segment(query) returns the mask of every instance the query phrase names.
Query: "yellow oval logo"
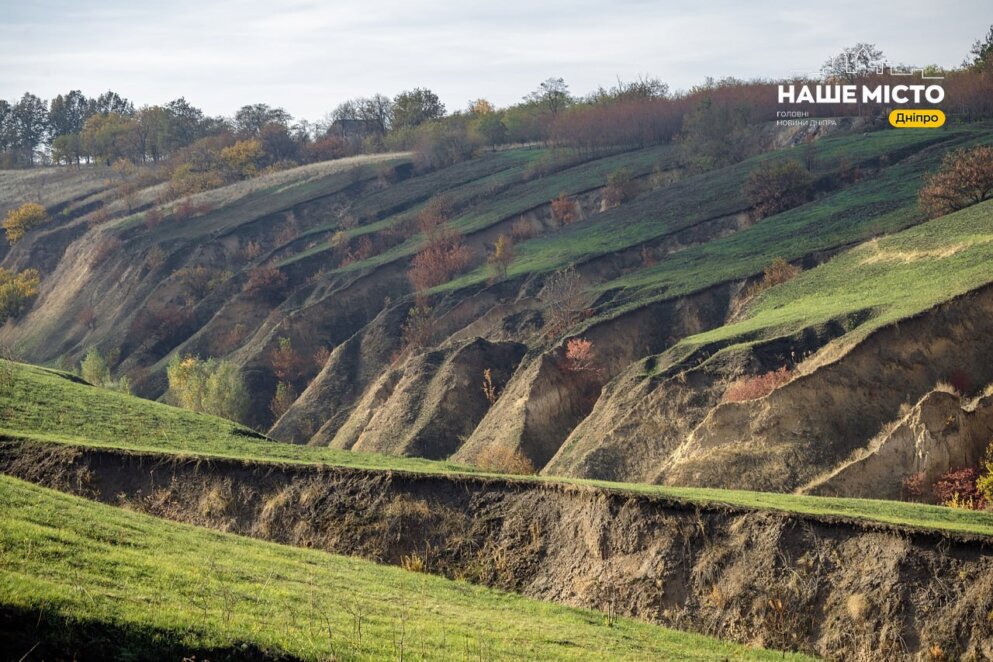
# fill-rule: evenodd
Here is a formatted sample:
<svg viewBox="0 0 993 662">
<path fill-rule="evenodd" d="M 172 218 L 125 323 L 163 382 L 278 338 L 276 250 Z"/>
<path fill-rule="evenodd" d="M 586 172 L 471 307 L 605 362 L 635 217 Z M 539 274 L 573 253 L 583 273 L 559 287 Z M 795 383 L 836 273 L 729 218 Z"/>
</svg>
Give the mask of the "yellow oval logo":
<svg viewBox="0 0 993 662">
<path fill-rule="evenodd" d="M 897 128 L 935 128 L 943 126 L 946 120 L 946 117 L 943 111 L 936 109 L 912 109 L 908 110 L 895 110 L 891 111 L 888 118 L 891 125 Z"/>
</svg>

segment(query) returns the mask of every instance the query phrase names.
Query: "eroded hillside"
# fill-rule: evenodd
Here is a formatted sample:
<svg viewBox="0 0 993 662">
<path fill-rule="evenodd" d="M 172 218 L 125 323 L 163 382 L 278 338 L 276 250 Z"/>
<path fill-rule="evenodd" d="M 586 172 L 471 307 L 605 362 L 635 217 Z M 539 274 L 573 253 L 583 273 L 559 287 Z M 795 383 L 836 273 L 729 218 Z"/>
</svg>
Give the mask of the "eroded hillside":
<svg viewBox="0 0 993 662">
<path fill-rule="evenodd" d="M 348 159 L 289 170 L 191 197 L 186 209 L 158 205 L 153 191 L 144 191 L 137 209 L 89 208 L 82 202 L 100 191 L 68 191 L 56 220 L 32 232 L 5 255 L 3 265 L 43 271 L 42 291 L 29 313 L 0 330 L 0 339 L 32 362 L 74 361 L 93 346 L 115 356 L 114 373 L 129 375 L 138 394 L 162 397 L 165 365 L 174 354 L 231 359 L 244 369 L 254 401 L 250 423 L 282 441 L 406 455 L 578 477 L 868 496 L 894 496 L 904 473 L 876 481 L 871 458 L 900 453 L 901 472 L 937 475 L 989 438 L 983 389 L 991 381 L 989 323 L 993 210 L 990 202 L 927 223 L 915 203 L 920 181 L 949 150 L 993 141 L 989 126 L 943 130 L 854 132 L 794 141 L 776 138 L 783 148 L 705 173 L 684 169 L 674 144 L 601 155 L 538 149 L 501 150 L 432 172 L 417 170 L 407 154 Z M 467 269 L 415 297 L 409 277 L 412 259 L 425 243 L 414 219 L 442 195 L 452 209 L 446 226 L 461 233 L 471 257 Z M 759 220 L 741 190 L 750 173 L 763 163 L 801 159 L 813 177 L 813 200 Z M 926 414 L 939 383 L 952 381 L 972 402 L 956 405 L 972 423 L 957 427 L 954 438 L 928 424 L 929 441 L 905 429 Z M 275 421 L 269 405 L 278 387 L 273 355 L 285 345 L 300 358 L 289 385 L 296 399 Z M 725 392 L 734 381 L 785 369 L 789 378 L 768 396 L 728 402 Z M 777 257 L 805 270 L 797 278 L 752 296 L 750 288 Z M 487 260 L 501 234 L 514 237 L 512 260 L 499 272 Z M 619 200 L 609 181 L 622 168 L 630 178 Z M 567 215 L 551 202 L 569 200 Z"/>
</svg>

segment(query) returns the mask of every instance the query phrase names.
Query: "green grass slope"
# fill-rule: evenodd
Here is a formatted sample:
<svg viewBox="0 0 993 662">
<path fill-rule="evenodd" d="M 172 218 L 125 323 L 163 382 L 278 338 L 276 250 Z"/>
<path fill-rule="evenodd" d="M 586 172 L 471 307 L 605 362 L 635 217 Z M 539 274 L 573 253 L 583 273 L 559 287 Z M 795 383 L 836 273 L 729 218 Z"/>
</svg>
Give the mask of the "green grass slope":
<svg viewBox="0 0 993 662">
<path fill-rule="evenodd" d="M 467 658 L 567 660 L 596 659 L 637 660 L 802 659 L 806 657 L 755 650 L 622 618 L 608 626 L 602 614 L 544 603 L 497 591 L 355 559 L 257 541 L 170 522 L 71 497 L 6 477 L 0 479 L 0 610 L 29 614 L 39 631 L 43 655 L 80 641 L 77 629 L 99 629 L 99 654 L 118 659 L 159 659 L 193 650 L 221 650 L 235 658 L 249 650 L 303 659 L 371 660 L 393 658 L 444 660 Z M 35 633 L 23 630 L 6 633 L 8 655 L 29 653 Z"/>
<path fill-rule="evenodd" d="M 87 385 L 62 372 L 20 364 L 12 364 L 13 382 L 9 389 L 0 391 L 0 434 L 63 442 L 138 450 L 282 462 L 322 463 L 373 469 L 471 471 L 467 467 L 413 458 L 401 458 L 279 443 L 263 438 L 253 431 L 230 421 Z"/>
<path fill-rule="evenodd" d="M 515 259 L 509 270 L 511 276 L 545 272 L 664 238 L 708 220 L 748 209 L 741 190 L 750 172 L 765 161 L 794 158 L 809 161 L 815 176 L 830 177 L 858 163 L 879 170 L 858 183 L 834 189 L 809 204 L 766 219 L 740 232 L 682 250 L 653 265 L 600 285 L 599 290 L 615 292 L 616 301 L 636 305 L 661 296 L 668 298 L 757 273 L 776 256 L 794 259 L 810 253 L 860 241 L 880 233 L 898 230 L 923 220 L 916 208 L 916 195 L 923 173 L 937 167 L 946 149 L 993 141 L 988 127 L 968 127 L 945 131 L 933 130 L 914 132 L 889 131 L 833 137 L 802 148 L 757 156 L 736 165 L 687 177 L 667 187 L 646 193 L 617 208 L 515 246 Z M 438 288 L 450 290 L 485 282 L 488 272 L 483 267 Z"/>
<path fill-rule="evenodd" d="M 788 335 L 805 328 L 858 316 L 862 321 L 848 336 L 847 340 L 856 340 L 882 325 L 911 316 L 944 301 L 993 281 L 993 201 L 989 201 L 899 232 L 864 243 L 789 281 L 764 292 L 750 306 L 743 321 L 684 339 L 674 350 L 679 353 L 704 345 L 719 343 L 735 344 Z"/>
<path fill-rule="evenodd" d="M 662 145 L 585 160 L 574 164 L 569 162 L 559 163 L 549 150 L 514 150 L 488 155 L 399 183 L 387 196 L 397 198 L 412 190 L 429 190 L 435 193 L 445 192 L 467 207 L 449 224 L 465 234 L 481 231 L 503 221 L 510 220 L 536 207 L 547 204 L 562 192 L 572 195 L 604 186 L 609 174 L 623 167 L 636 177 L 645 176 L 657 168 L 665 169 L 677 166 L 678 149 L 671 145 Z M 336 271 L 351 272 L 373 268 L 411 256 L 422 246 L 423 238 L 419 235 L 368 259 L 350 264 Z M 384 228 L 396 221 L 398 217 L 393 216 L 351 231 L 352 236 Z M 543 176 L 531 175 L 529 170 L 543 158 L 554 171 Z M 287 259 L 281 265 L 287 265 L 318 252 L 330 250 L 325 244 Z M 502 171 L 487 173 L 481 166 L 488 163 L 502 163 L 508 166 Z M 360 210 L 370 203 L 360 198 L 354 205 Z M 467 178 L 467 173 L 478 173 L 485 176 Z M 416 211 L 419 207 L 414 205 L 403 212 Z M 320 230 L 331 230 L 330 225 Z"/>
<path fill-rule="evenodd" d="M 189 456 L 219 457 L 261 462 L 323 464 L 377 470 L 492 475 L 452 463 L 278 443 L 248 436 L 253 433 L 230 422 L 79 383 L 59 372 L 13 363 L 13 386 L 0 392 L 0 436 L 47 442 Z M 530 476 L 520 480 L 573 483 L 704 505 L 715 504 L 750 510 L 774 510 L 814 516 L 851 518 L 905 526 L 993 537 L 993 514 L 912 503 L 695 488 L 682 488 Z"/>
</svg>

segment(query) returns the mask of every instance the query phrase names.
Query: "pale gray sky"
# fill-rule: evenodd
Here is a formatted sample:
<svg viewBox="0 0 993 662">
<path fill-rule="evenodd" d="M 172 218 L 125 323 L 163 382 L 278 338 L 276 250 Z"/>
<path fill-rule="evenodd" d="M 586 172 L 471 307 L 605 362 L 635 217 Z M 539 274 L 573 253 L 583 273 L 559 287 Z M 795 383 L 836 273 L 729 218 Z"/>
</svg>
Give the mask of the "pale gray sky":
<svg viewBox="0 0 993 662">
<path fill-rule="evenodd" d="M 284 107 L 295 116 L 315 120 L 346 98 L 380 92 L 390 95 L 416 86 L 433 88 L 451 111 L 482 95 L 501 106 L 515 102 L 548 76 L 564 77 L 574 94 L 642 75 L 658 76 L 678 89 L 693 86 L 706 76 L 775 77 L 816 70 L 828 56 L 857 41 L 875 42 L 892 62 L 957 65 L 993 22 L 992 0 L 833 0 L 821 3 L 792 3 L 787 0 L 622 1 L 506 0 L 499 2 L 372 0 L 337 2 L 242 0 L 0 0 L 0 98 L 13 99 L 28 90 L 46 99 L 74 88 L 92 96 L 111 88 L 140 104 L 162 103 L 182 95 L 211 114 L 229 115 L 242 104 L 261 102 Z"/>
</svg>

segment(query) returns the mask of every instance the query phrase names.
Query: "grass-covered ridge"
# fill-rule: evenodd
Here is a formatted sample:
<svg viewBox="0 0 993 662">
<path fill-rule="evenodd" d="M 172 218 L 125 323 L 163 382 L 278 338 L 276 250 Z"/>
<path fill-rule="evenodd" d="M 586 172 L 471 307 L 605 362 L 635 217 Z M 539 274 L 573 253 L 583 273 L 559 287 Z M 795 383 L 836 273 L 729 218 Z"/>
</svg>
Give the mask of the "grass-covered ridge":
<svg viewBox="0 0 993 662">
<path fill-rule="evenodd" d="M 394 470 L 436 474 L 493 475 L 451 463 L 279 443 L 249 436 L 251 432 L 223 419 L 202 415 L 75 382 L 58 372 L 14 363 L 14 388 L 0 393 L 0 435 L 34 441 L 188 456 L 224 458 L 256 462 L 319 464 L 374 470 Z M 905 526 L 993 537 L 993 514 L 910 503 L 844 498 L 834 498 L 699 488 L 682 488 L 536 476 L 519 478 L 525 480 L 576 484 L 677 500 L 694 504 L 716 504 L 751 510 L 773 510 L 815 516 L 851 518 Z"/>
<path fill-rule="evenodd" d="M 192 455 L 207 454 L 212 456 L 282 462 L 322 463 L 376 469 L 471 471 L 466 467 L 414 458 L 403 458 L 281 443 L 266 439 L 247 428 L 227 420 L 79 383 L 65 373 L 29 365 L 13 364 L 14 378 L 12 388 L 0 393 L 0 434 L 71 443 Z"/>
<path fill-rule="evenodd" d="M 101 629 L 101 650 L 107 657 L 150 659 L 149 651 L 130 647 L 153 644 L 155 650 L 253 650 L 301 659 L 367 660 L 393 658 L 450 660 L 468 656 L 489 659 L 615 659 L 619 660 L 808 659 L 803 656 L 762 651 L 623 618 L 608 626 L 603 614 L 545 603 L 498 591 L 356 559 L 258 541 L 166 521 L 69 496 L 0 475 L 0 608 L 30 613 L 33 623 L 49 625 L 44 647 L 55 651 L 71 637 L 75 626 L 97 624 Z M 15 659 L 28 650 L 7 650 Z"/>
</svg>

